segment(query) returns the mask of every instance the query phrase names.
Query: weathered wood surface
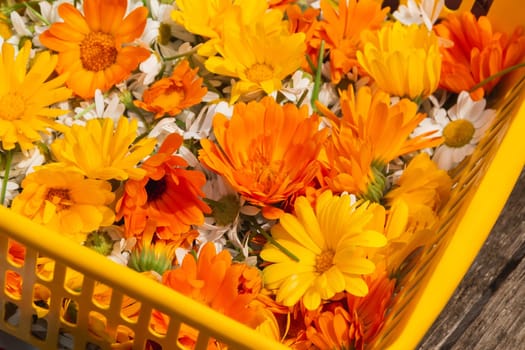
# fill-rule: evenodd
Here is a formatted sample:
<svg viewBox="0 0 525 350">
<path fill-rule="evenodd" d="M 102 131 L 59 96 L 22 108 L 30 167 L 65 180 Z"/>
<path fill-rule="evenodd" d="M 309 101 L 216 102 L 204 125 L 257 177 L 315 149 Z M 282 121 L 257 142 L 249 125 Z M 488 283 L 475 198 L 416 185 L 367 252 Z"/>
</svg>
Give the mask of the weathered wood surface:
<svg viewBox="0 0 525 350">
<path fill-rule="evenodd" d="M 525 349 L 525 169 L 521 174 L 507 203 L 483 247 L 454 294 L 419 346 L 419 350 L 436 349 L 480 349 L 500 349 L 504 350 Z"/>
</svg>

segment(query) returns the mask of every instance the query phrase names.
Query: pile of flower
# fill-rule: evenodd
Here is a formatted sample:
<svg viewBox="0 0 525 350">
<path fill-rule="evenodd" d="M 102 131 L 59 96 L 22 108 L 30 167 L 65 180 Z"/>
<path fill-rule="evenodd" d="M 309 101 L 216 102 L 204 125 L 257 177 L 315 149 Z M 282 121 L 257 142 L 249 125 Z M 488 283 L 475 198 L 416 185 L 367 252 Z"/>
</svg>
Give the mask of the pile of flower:
<svg viewBox="0 0 525 350">
<path fill-rule="evenodd" d="M 0 65 L 0 203 L 26 217 L 186 295 L 295 349 L 363 349 L 379 332 L 395 295 L 403 260 L 429 237 L 453 185 L 448 173 L 469 157 L 496 115 L 488 100 L 505 72 L 520 67 L 525 51 L 525 38 L 522 27 L 509 34 L 496 31 L 487 17 L 446 11 L 443 0 L 408 0 L 394 10 L 378 1 L 192 0 L 3 1 L 0 28 L 2 46 Z M 168 318 L 156 312 L 150 325 L 157 333 L 166 333 Z M 13 272 L 7 276 L 10 295 L 19 295 L 22 277 Z M 12 241 L 9 250 L 12 261 L 23 260 L 25 248 Z M 182 329 L 179 341 L 191 348 L 195 341 L 195 331 Z M 90 331 L 103 337 L 104 325 L 94 319 Z M 34 294 L 40 305 L 47 303 L 45 291 Z M 64 317 L 75 313 L 73 303 L 64 307 Z M 101 288 L 99 298 L 107 301 L 107 289 Z M 74 290 L 77 276 L 71 276 L 69 283 Z M 45 274 L 47 261 L 39 263 Z M 210 349 L 221 344 L 210 342 Z"/>
</svg>

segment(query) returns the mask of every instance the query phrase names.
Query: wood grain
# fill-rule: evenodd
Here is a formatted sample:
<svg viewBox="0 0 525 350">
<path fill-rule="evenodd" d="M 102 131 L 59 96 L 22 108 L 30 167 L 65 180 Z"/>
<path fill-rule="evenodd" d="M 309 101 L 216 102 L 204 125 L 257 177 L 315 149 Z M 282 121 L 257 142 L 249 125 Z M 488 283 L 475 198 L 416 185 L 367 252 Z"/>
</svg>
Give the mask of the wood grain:
<svg viewBox="0 0 525 350">
<path fill-rule="evenodd" d="M 447 305 L 420 344 L 418 350 L 435 349 L 525 349 L 525 278 L 525 169 L 521 174 L 501 214 L 483 247 Z"/>
</svg>

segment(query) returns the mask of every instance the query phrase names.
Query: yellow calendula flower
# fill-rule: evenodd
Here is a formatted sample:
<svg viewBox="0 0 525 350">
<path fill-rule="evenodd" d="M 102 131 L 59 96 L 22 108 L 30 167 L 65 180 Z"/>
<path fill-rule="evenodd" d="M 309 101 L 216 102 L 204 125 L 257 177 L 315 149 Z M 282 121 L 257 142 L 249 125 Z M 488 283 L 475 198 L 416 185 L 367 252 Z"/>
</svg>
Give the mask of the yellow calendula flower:
<svg viewBox="0 0 525 350">
<path fill-rule="evenodd" d="M 256 22 L 268 9 L 268 4 L 266 0 L 218 0 L 214 1 L 204 0 L 177 0 L 177 8 L 171 14 L 173 20 L 184 27 L 187 31 L 202 36 L 208 40 L 201 45 L 198 51 L 200 55 L 209 56 L 216 54 L 216 50 L 213 46 L 223 37 L 226 14 L 234 8 L 243 12 L 240 19 L 243 26 Z"/>
<path fill-rule="evenodd" d="M 92 119 L 83 126 L 74 124 L 70 129 L 66 130 L 64 138 L 55 140 L 51 146 L 52 151 L 58 162 L 52 165 L 79 172 L 89 178 L 108 180 L 112 179 L 123 180 L 130 178 L 136 180 L 141 179 L 147 172 L 135 166 L 152 152 L 157 141 L 152 138 L 143 138 L 134 145 L 134 141 L 137 137 L 137 120 L 121 117 L 115 129 L 112 118 Z"/>
<path fill-rule="evenodd" d="M 15 48 L 8 43 L 4 42 L 0 56 L 0 134 L 1 148 L 5 150 L 14 149 L 17 143 L 24 150 L 33 149 L 33 143 L 41 139 L 41 132 L 45 132 L 48 128 L 53 126 L 53 120 L 58 116 L 66 113 L 67 111 L 47 107 L 55 103 L 67 100 L 71 95 L 71 91 L 63 86 L 66 79 L 64 75 L 47 80 L 52 75 L 57 62 L 57 57 L 47 52 L 39 53 L 27 72 L 27 66 L 31 52 L 31 43 L 28 39 L 15 58 Z"/>
<path fill-rule="evenodd" d="M 452 181 L 447 172 L 438 168 L 435 162 L 432 161 L 427 153 L 420 153 L 412 159 L 407 167 L 389 192 L 384 197 L 387 205 L 394 207 L 398 201 L 403 200 L 408 206 L 408 223 L 412 231 L 420 229 L 428 228 L 434 223 L 437 218 L 437 213 L 449 199 Z"/>
<path fill-rule="evenodd" d="M 271 243 L 266 244 L 260 255 L 263 260 L 273 263 L 263 270 L 265 285 L 269 290 L 276 290 L 276 300 L 286 306 L 292 306 L 301 300 L 307 309 L 314 310 L 319 306 L 322 300 L 327 300 L 339 292 L 345 291 L 357 296 L 365 296 L 368 292 L 368 287 L 362 276 L 375 272 L 375 264 L 367 258 L 367 249 L 384 246 L 387 241 L 383 233 L 376 230 L 377 224 L 376 216 L 381 212 L 375 209 L 376 204 L 359 203 L 352 205 L 348 195 L 335 196 L 328 190 L 319 195 L 314 209 L 305 197 L 298 197 L 295 203 L 295 215 L 284 214 L 277 225 L 273 226 L 271 232 L 274 240 L 299 259 L 295 260 Z"/>
<path fill-rule="evenodd" d="M 231 97 L 231 102 L 236 101 L 241 95 L 259 90 L 269 94 L 280 89 L 282 85 L 282 80 L 297 70 L 303 61 L 306 49 L 304 33 L 289 33 L 286 22 L 282 21 L 282 13 L 277 10 L 270 10 L 262 15 L 255 24 L 245 27 L 240 19 L 242 15 L 242 11 L 231 11 L 226 15 L 222 41 L 216 47 L 220 56 L 209 57 L 205 63 L 207 70 L 217 74 L 237 78 L 232 88 Z"/>
<path fill-rule="evenodd" d="M 114 222 L 115 216 L 113 210 L 108 206 L 114 201 L 114 194 L 111 190 L 111 184 L 107 181 L 87 179 L 79 173 L 57 169 L 43 167 L 28 175 L 22 182 L 22 191 L 12 202 L 12 210 L 31 219 L 35 222 L 81 242 L 89 232 L 96 230 L 101 226 L 109 226 Z"/>
<path fill-rule="evenodd" d="M 379 87 L 392 95 L 414 99 L 427 97 L 437 89 L 439 81 L 442 61 L 437 36 L 422 25 L 412 25 L 406 26 L 398 22 L 385 24 L 379 31 L 366 31 L 363 35 L 364 48 L 356 53 L 359 64 L 374 80 Z"/>
</svg>

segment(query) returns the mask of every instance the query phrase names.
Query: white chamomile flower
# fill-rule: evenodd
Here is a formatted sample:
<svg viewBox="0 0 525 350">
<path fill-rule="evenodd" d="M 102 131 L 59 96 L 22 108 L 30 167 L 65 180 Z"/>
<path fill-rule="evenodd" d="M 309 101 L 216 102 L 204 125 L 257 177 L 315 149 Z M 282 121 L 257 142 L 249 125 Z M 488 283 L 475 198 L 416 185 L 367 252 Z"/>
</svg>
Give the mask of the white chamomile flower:
<svg viewBox="0 0 525 350">
<path fill-rule="evenodd" d="M 436 116 L 435 120 L 441 128 L 440 132 L 444 139 L 443 144 L 438 147 L 434 154 L 433 159 L 438 165 L 438 167 L 444 170 L 450 170 L 459 164 L 464 158 L 473 153 L 474 149 L 490 126 L 497 112 L 492 109 L 485 109 L 487 100 L 483 99 L 476 101 L 472 100 L 468 92 L 462 91 L 458 97 L 457 103 L 449 109 L 446 116 Z"/>
<path fill-rule="evenodd" d="M 3 205 L 9 206 L 14 197 L 19 194 L 19 184 L 13 181 L 9 180 L 7 183 L 4 201 Z M 3 177 L 1 175 L 0 177 L 0 183 L 4 182 L 3 181 Z M 3 203 L 0 203 L 1 206 L 2 204 Z"/>
<path fill-rule="evenodd" d="M 80 101 L 80 106 L 74 109 L 75 114 L 72 118 L 72 120 L 66 118 L 63 122 L 67 125 L 77 124 L 84 125 L 87 120 L 98 118 L 112 118 L 116 124 L 125 111 L 125 106 L 121 101 L 118 91 L 111 92 L 106 96 L 97 88 L 93 100 Z"/>
<path fill-rule="evenodd" d="M 398 21 L 406 25 L 415 24 L 424 24 L 430 32 L 431 28 L 438 18 L 444 6 L 444 0 L 408 0 L 406 5 L 400 5 L 393 15 Z"/>
</svg>

